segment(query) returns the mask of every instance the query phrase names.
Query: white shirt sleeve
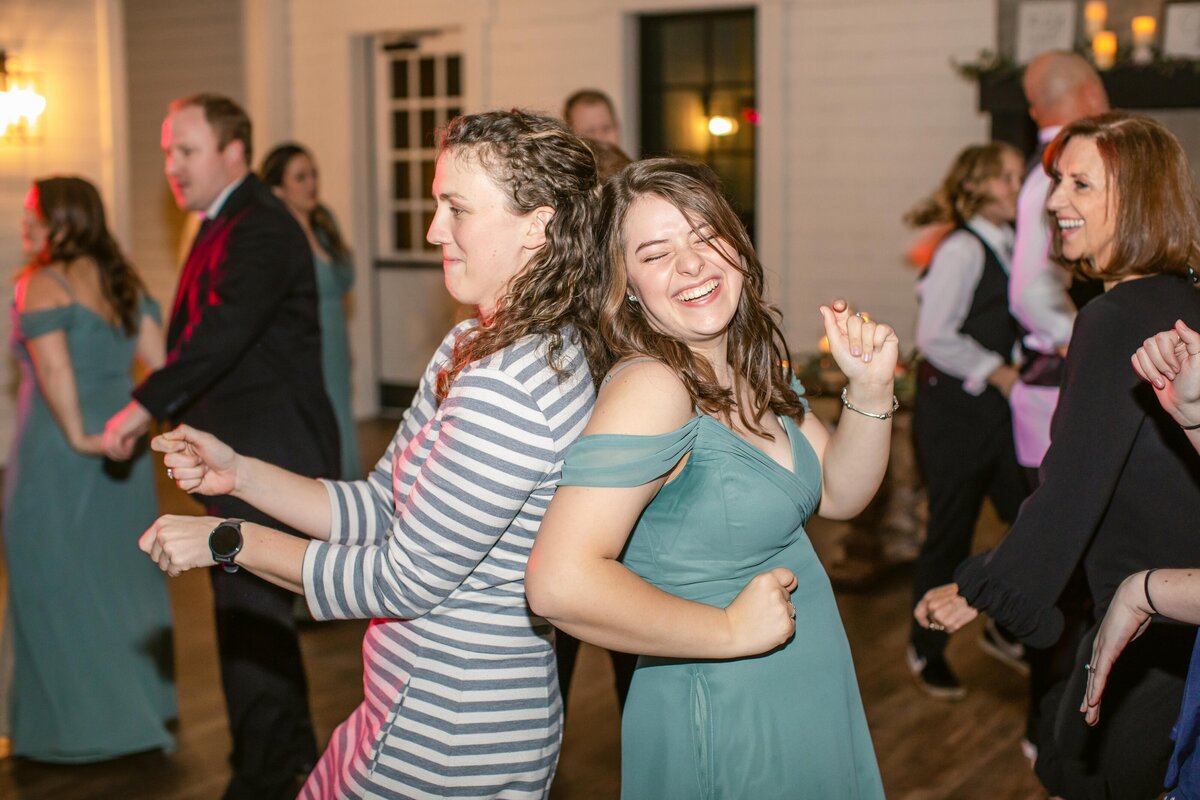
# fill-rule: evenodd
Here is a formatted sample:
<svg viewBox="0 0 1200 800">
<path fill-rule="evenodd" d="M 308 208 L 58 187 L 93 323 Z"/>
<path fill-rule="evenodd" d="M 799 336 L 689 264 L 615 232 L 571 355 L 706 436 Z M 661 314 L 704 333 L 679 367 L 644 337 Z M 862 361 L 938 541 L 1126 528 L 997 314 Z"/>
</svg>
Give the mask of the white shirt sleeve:
<svg viewBox="0 0 1200 800">
<path fill-rule="evenodd" d="M 1050 260 L 1050 234 L 1045 204 L 1050 185 L 1049 177 L 1040 169 L 1035 169 L 1026 180 L 1019 197 L 1015 242 L 1010 274 L 1009 294 L 1011 312 L 1027 331 L 1025 342 L 1031 349 L 1049 354 L 1069 341 L 1076 311 L 1067 291 L 1069 274 Z"/>
<path fill-rule="evenodd" d="M 959 331 L 970 310 L 973 297 L 986 263 L 983 244 L 972 234 L 961 230 L 953 233 L 944 240 L 935 253 L 927 273 L 917 286 L 917 293 L 920 304 L 916 334 L 917 347 L 928 361 L 943 372 L 963 380 L 963 389 L 973 395 L 981 395 L 987 386 L 987 377 L 998 367 L 1005 363 L 1005 359 Z"/>
</svg>

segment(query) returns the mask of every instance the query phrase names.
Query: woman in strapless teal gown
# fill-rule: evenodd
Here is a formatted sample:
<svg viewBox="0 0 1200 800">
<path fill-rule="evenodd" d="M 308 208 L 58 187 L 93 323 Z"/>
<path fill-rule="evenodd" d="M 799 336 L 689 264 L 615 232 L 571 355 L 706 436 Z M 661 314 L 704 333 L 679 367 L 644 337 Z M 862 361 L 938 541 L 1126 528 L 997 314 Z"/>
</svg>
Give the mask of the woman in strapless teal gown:
<svg viewBox="0 0 1200 800">
<path fill-rule="evenodd" d="M 889 447 L 897 341 L 891 329 L 851 313 L 842 300 L 820 310 L 833 355 L 849 379 L 841 425 L 833 435 L 812 415 L 785 363 L 787 350 L 774 312 L 763 300 L 763 271 L 745 232 L 708 167 L 671 158 L 635 162 L 605 187 L 600 213 L 603 285 L 596 300 L 613 359 L 585 435 L 567 452 L 562 481 L 541 528 L 527 571 L 526 588 L 533 610 L 583 640 L 641 655 L 624 713 L 622 731 L 622 797 L 660 800 L 702 798 L 882 798 L 883 792 L 849 649 L 830 584 L 803 528 L 811 513 L 845 519 L 863 509 L 882 481 Z"/>
<path fill-rule="evenodd" d="M 355 280 L 349 250 L 330 211 L 319 202 L 318 172 L 311 153 L 299 144 L 285 143 L 274 148 L 265 158 L 259 171 L 262 179 L 295 217 L 308 237 L 313 252 L 318 291 L 318 303 L 322 336 L 322 364 L 325 384 L 338 424 L 341 453 L 341 480 L 353 480 L 361 477 L 363 472 L 351 400 L 351 365 L 346 312 L 346 298 Z"/>
<path fill-rule="evenodd" d="M 130 462 L 114 463 L 102 457 L 101 434 L 109 417 L 128 402 L 135 356 L 151 369 L 161 365 L 165 355 L 158 310 L 107 231 L 100 198 L 92 185 L 78 178 L 52 178 L 36 181 L 26 201 L 22 234 L 32 261 L 17 280 L 13 313 L 13 348 L 21 369 L 15 436 L 4 473 L 4 550 L 9 575 L 8 612 L 15 654 L 11 702 L 14 754 L 43 762 L 90 762 L 155 748 L 174 748 L 166 723 L 176 715 L 172 668 L 170 607 L 162 574 L 140 554 L 136 541 L 158 514 L 151 460 L 145 448 Z"/>
</svg>

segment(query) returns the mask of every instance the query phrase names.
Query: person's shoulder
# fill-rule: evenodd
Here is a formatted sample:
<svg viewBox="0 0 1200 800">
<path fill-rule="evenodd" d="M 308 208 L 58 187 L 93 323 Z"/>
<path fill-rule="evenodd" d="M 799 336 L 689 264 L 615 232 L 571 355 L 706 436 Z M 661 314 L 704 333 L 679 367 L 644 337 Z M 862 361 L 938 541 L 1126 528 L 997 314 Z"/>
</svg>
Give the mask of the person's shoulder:
<svg viewBox="0 0 1200 800">
<path fill-rule="evenodd" d="M 696 416 L 693 401 L 681 377 L 669 366 L 655 359 L 638 359 L 630 358 L 618 363 L 610 371 L 597 396 L 597 402 L 588 427 L 588 434 L 602 434 L 657 435 L 675 430 Z"/>
<path fill-rule="evenodd" d="M 983 245 L 978 236 L 964 227 L 959 227 L 950 232 L 941 242 L 934 254 L 929 267 L 930 272 L 942 272 L 949 268 L 960 268 L 966 262 L 973 260 L 982 260 L 984 255 Z"/>
<path fill-rule="evenodd" d="M 26 269 L 18 278 L 14 293 L 17 310 L 22 313 L 63 307 L 71 304 L 73 300 L 63 283 L 67 280 L 61 271 L 51 274 L 52 270 L 62 270 L 58 264 L 50 264 L 38 268 Z"/>
</svg>

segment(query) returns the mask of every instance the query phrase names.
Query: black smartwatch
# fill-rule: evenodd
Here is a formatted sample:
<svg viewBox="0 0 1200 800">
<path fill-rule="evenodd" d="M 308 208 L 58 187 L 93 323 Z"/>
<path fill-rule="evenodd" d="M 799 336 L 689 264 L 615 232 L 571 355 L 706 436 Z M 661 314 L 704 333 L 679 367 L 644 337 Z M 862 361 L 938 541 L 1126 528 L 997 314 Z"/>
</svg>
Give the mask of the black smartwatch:
<svg viewBox="0 0 1200 800">
<path fill-rule="evenodd" d="M 241 531 L 242 519 L 227 519 L 216 526 L 210 534 L 208 541 L 211 556 L 226 572 L 231 573 L 237 572 L 239 568 L 234 562 L 243 545 L 243 539 Z"/>
</svg>

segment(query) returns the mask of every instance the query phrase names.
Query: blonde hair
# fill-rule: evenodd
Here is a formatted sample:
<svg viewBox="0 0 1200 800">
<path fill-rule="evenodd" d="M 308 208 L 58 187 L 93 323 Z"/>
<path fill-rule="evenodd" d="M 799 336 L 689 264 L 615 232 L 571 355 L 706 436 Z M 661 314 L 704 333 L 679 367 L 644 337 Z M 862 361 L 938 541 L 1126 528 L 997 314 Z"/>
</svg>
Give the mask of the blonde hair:
<svg viewBox="0 0 1200 800">
<path fill-rule="evenodd" d="M 1010 144 L 998 141 L 982 145 L 973 145 L 966 148 L 957 155 L 937 190 L 919 202 L 904 215 L 904 222 L 916 228 L 935 223 L 962 224 L 977 214 L 980 209 L 993 199 L 982 187 L 985 182 L 1000 175 L 1003 170 L 1003 155 L 1011 154 L 1021 159 L 1021 153 Z"/>
</svg>

